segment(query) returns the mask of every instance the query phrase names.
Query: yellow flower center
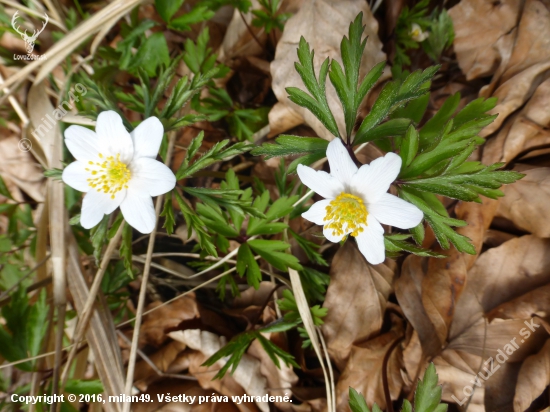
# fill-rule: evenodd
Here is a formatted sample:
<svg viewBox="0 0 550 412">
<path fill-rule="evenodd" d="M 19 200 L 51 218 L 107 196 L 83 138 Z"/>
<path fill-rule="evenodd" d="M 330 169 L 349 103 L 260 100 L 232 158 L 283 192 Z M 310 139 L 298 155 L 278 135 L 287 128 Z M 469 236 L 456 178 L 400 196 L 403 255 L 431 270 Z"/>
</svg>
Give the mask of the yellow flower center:
<svg viewBox="0 0 550 412">
<path fill-rule="evenodd" d="M 326 208 L 326 214 L 324 221 L 330 222 L 323 226 L 326 229 L 331 229 L 334 236 L 342 236 L 349 233 L 353 236 L 358 236 L 363 230 L 362 225 L 367 225 L 367 219 L 368 213 L 365 205 L 362 199 L 354 195 L 343 192 L 333 200 L 330 203 Z"/>
<path fill-rule="evenodd" d="M 84 170 L 89 171 L 92 177 L 87 179 L 89 186 L 95 189 L 99 192 L 103 192 L 106 194 L 110 194 L 112 199 L 114 199 L 117 192 L 118 192 L 124 188 L 128 188 L 127 184 L 131 177 L 131 174 L 126 164 L 120 161 L 120 155 L 105 157 L 100 153 L 99 155 L 100 161 L 98 162 L 89 161 L 88 163 L 90 167 Z"/>
</svg>

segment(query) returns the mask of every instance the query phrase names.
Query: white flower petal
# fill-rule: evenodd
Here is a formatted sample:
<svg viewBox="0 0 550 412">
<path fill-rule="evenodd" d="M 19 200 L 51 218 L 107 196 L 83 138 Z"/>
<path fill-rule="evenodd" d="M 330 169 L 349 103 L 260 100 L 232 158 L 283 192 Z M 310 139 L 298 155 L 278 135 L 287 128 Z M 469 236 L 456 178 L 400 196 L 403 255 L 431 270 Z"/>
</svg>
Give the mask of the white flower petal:
<svg viewBox="0 0 550 412">
<path fill-rule="evenodd" d="M 155 117 L 149 117 L 149 118 L 140 123 L 130 134 L 134 144 L 134 159 L 142 157 L 156 158 L 162 141 L 164 131 L 162 123 Z"/>
<path fill-rule="evenodd" d="M 97 192 L 97 190 L 91 190 L 84 196 L 81 213 L 81 223 L 82 227 L 89 229 L 95 226 L 100 222 L 104 215 L 112 213 L 120 203 L 124 197 L 124 194 L 118 194 L 115 199 L 111 199 L 110 194 L 106 194 L 102 192 Z"/>
<path fill-rule="evenodd" d="M 389 187 L 399 174 L 402 162 L 400 156 L 391 152 L 382 157 L 374 160 L 368 165 L 363 165 L 351 179 L 351 184 L 352 192 L 362 197 L 365 202 L 370 203 L 375 203 L 382 195 L 388 191 Z"/>
<path fill-rule="evenodd" d="M 423 216 L 423 212 L 414 205 L 389 193 L 384 193 L 380 199 L 376 203 L 368 205 L 368 212 L 374 216 L 380 223 L 403 229 L 408 229 L 417 226 L 422 220 Z"/>
<path fill-rule="evenodd" d="M 356 239 L 359 249 L 369 263 L 373 265 L 379 264 L 383 262 L 385 258 L 385 249 L 383 236 L 384 232 L 380 224 L 374 219 L 368 219 L 368 225 L 362 227 L 364 228 L 363 232 L 360 232 Z"/>
<path fill-rule="evenodd" d="M 95 132 L 84 127 L 76 125 L 73 125 L 66 129 L 64 133 L 66 146 L 75 159 L 82 161 L 96 160 L 100 151 L 99 148 L 99 138 Z"/>
<path fill-rule="evenodd" d="M 330 167 L 330 174 L 335 177 L 348 189 L 353 175 L 359 170 L 349 155 L 348 151 L 339 138 L 336 138 L 330 142 L 327 148 L 327 156 Z"/>
<path fill-rule="evenodd" d="M 333 229 L 331 229 L 324 227 L 323 230 L 323 235 L 331 242 L 335 243 L 339 242 L 343 239 L 345 235 L 337 235 L 333 234 Z M 330 221 L 329 221 L 328 221 L 324 223 L 329 225 Z"/>
<path fill-rule="evenodd" d="M 142 157 L 134 160 L 130 165 L 131 178 L 128 185 L 131 189 L 150 196 L 157 196 L 165 193 L 175 188 L 176 180 L 174 173 L 164 164 L 156 160 L 146 157 Z"/>
<path fill-rule="evenodd" d="M 99 139 L 99 145 L 101 152 L 104 156 L 115 156 L 120 153 L 120 160 L 124 163 L 128 164 L 132 160 L 134 153 L 134 148 L 132 139 L 130 135 L 124 127 L 121 117 L 114 111 L 105 111 L 100 113 L 97 119 L 96 129 L 96 133 Z"/>
<path fill-rule="evenodd" d="M 91 177 L 90 172 L 85 170 L 86 166 L 86 162 L 76 161 L 67 166 L 63 171 L 62 175 L 62 179 L 64 183 L 65 183 L 74 189 L 83 192 L 88 192 L 91 188 L 87 179 Z"/>
<path fill-rule="evenodd" d="M 130 189 L 128 189 L 126 197 L 120 206 L 124 218 L 128 224 L 143 234 L 147 234 L 153 231 L 156 221 L 156 217 L 152 199 L 149 195 L 144 195 L 138 191 Z"/>
<path fill-rule="evenodd" d="M 318 225 L 323 225 L 326 223 L 324 219 L 326 215 L 326 208 L 330 203 L 331 199 L 324 199 L 313 204 L 308 211 L 302 213 L 302 217 Z"/>
<path fill-rule="evenodd" d="M 332 199 L 336 197 L 341 193 L 344 192 L 344 186 L 338 179 L 323 171 L 316 171 L 309 167 L 302 165 L 298 165 L 297 172 L 299 177 L 303 184 L 325 198 Z"/>
</svg>

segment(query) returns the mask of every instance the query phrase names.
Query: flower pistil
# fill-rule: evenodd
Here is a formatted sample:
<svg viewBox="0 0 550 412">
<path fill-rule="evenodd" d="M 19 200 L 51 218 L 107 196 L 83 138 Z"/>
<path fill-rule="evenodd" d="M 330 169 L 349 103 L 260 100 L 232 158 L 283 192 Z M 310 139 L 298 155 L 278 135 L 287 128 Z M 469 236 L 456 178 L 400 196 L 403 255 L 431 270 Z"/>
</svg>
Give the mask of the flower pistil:
<svg viewBox="0 0 550 412">
<path fill-rule="evenodd" d="M 89 167 L 84 170 L 91 172 L 92 177 L 87 179 L 89 186 L 100 192 L 111 195 L 111 199 L 115 198 L 116 193 L 120 191 L 124 188 L 128 189 L 128 184 L 127 184 L 131 177 L 130 171 L 125 163 L 120 160 L 120 155 L 104 157 L 100 152 L 98 157 L 102 160 L 98 162 L 88 161 Z"/>
<path fill-rule="evenodd" d="M 323 226 L 326 229 L 332 229 L 333 236 L 342 236 L 348 233 L 355 237 L 364 230 L 363 225 L 367 226 L 367 219 L 368 213 L 365 205 L 362 199 L 357 196 L 348 193 L 342 192 L 326 206 L 326 215 L 324 221 L 329 222 Z"/>
</svg>

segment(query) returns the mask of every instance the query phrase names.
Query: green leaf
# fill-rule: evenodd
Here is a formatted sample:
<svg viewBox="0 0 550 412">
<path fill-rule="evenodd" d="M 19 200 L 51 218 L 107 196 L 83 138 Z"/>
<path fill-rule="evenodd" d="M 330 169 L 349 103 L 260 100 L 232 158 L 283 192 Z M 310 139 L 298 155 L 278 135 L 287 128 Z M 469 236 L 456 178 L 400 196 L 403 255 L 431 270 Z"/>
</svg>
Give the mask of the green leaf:
<svg viewBox="0 0 550 412">
<path fill-rule="evenodd" d="M 162 227 L 166 229 L 168 235 L 171 235 L 174 231 L 175 219 L 172 201 L 172 190 L 171 192 L 166 193 L 164 201 L 163 209 L 159 216 L 165 217 L 165 221 Z"/>
<path fill-rule="evenodd" d="M 263 145 L 252 150 L 251 153 L 256 156 L 261 155 L 265 155 L 267 159 L 274 157 L 293 155 L 307 153 L 322 153 L 324 157 L 329 141 L 319 138 L 306 137 L 287 135 L 282 135 L 275 140 L 276 144 L 270 143 L 264 143 Z"/>
<path fill-rule="evenodd" d="M 65 391 L 72 394 L 100 394 L 104 392 L 103 386 L 100 380 L 86 380 L 68 379 L 65 387 Z"/>
<path fill-rule="evenodd" d="M 92 228 L 90 232 L 90 238 L 92 245 L 94 249 L 94 253 L 93 253 L 97 266 L 99 266 L 99 263 L 103 246 L 106 242 L 108 229 L 109 216 L 105 215 L 99 224 Z"/>
<path fill-rule="evenodd" d="M 380 77 L 385 66 L 385 62 L 381 62 L 374 66 L 364 79 L 361 84 L 358 91 L 359 71 L 361 64 L 361 60 L 366 44 L 367 39 L 360 41 L 365 28 L 362 24 L 363 13 L 359 13 L 355 20 L 350 24 L 348 37 L 342 39 L 340 48 L 344 69 L 344 71 L 336 60 L 332 60 L 329 76 L 332 83 L 342 104 L 346 128 L 346 138 L 350 137 L 354 128 L 358 109 L 362 101 L 368 92 Z"/>
<path fill-rule="evenodd" d="M 428 257 L 444 258 L 446 256 L 426 249 L 421 248 L 402 239 L 395 238 L 395 236 L 385 235 L 384 240 L 386 250 L 393 253 L 405 251 L 419 256 Z"/>
<path fill-rule="evenodd" d="M 470 142 L 468 141 L 460 141 L 452 144 L 439 144 L 432 150 L 419 154 L 411 163 L 408 167 L 403 168 L 399 176 L 402 179 L 410 179 L 420 175 L 440 162 L 451 158 L 459 154 L 469 146 Z"/>
<path fill-rule="evenodd" d="M 366 141 L 367 135 L 374 127 L 380 123 L 395 110 L 402 105 L 411 100 L 424 95 L 429 87 L 429 82 L 439 68 L 439 66 L 435 66 L 427 68 L 423 71 L 416 71 L 412 73 L 401 83 L 395 80 L 386 84 L 373 106 L 369 114 L 365 117 L 358 130 L 355 138 L 355 142 L 361 142 Z"/>
<path fill-rule="evenodd" d="M 155 7 L 157 11 L 164 21 L 168 23 L 172 17 L 179 9 L 183 5 L 184 0 L 155 0 Z"/>
<path fill-rule="evenodd" d="M 121 257 L 122 257 L 123 263 L 129 277 L 132 278 L 134 277 L 133 273 L 132 258 L 132 227 L 126 222 L 122 234 L 122 239 L 119 252 Z"/>
<path fill-rule="evenodd" d="M 78 224 L 80 223 L 81 215 L 82 214 L 76 214 L 76 215 L 72 217 L 69 221 L 69 225 L 73 226 Z"/>
<path fill-rule="evenodd" d="M 248 284 L 258 290 L 262 278 L 261 274 L 260 269 L 247 243 L 243 243 L 239 248 L 237 259 L 237 263 L 236 268 L 237 272 L 241 277 L 245 275 L 247 279 Z"/>
<path fill-rule="evenodd" d="M 227 148 L 225 148 L 229 143 L 229 139 L 226 139 L 217 143 L 201 157 L 191 164 L 183 162 L 176 174 L 176 179 L 180 180 L 192 175 L 198 171 L 226 158 L 232 157 L 250 150 L 255 146 L 243 142 L 237 143 Z"/>
<path fill-rule="evenodd" d="M 206 6 L 202 5 L 199 5 L 194 7 L 191 11 L 175 19 L 170 22 L 169 27 L 175 29 L 183 31 L 187 31 L 191 30 L 191 25 L 208 20 L 214 16 L 215 12 L 211 10 Z"/>
<path fill-rule="evenodd" d="M 290 248 L 289 244 L 282 241 L 272 240 L 255 239 L 248 241 L 248 244 L 253 251 L 259 255 L 276 268 L 282 271 L 288 271 L 288 267 L 298 270 L 303 269 L 298 260 L 295 256 L 281 252 Z"/>
<path fill-rule="evenodd" d="M 448 409 L 446 404 L 440 405 L 442 389 L 442 387 L 437 385 L 438 381 L 438 376 L 434 364 L 431 362 L 426 371 L 422 380 L 418 384 L 416 392 L 415 391 L 414 408 L 415 412 L 444 412 Z"/>
<path fill-rule="evenodd" d="M 412 124 L 408 129 L 404 139 L 401 145 L 400 156 L 402 160 L 402 167 L 408 167 L 416 156 L 418 149 L 419 142 L 419 138 L 418 133 Z"/>
<path fill-rule="evenodd" d="M 166 67 L 168 67 L 170 63 L 169 53 L 165 38 L 163 33 L 154 33 L 146 39 L 144 43 L 139 48 L 132 63 L 128 69 L 130 70 L 134 70 L 141 67 L 151 77 L 156 75 L 158 66 L 162 64 Z"/>
<path fill-rule="evenodd" d="M 301 36 L 297 53 L 299 62 L 295 63 L 295 67 L 308 91 L 312 94 L 309 95 L 303 91 L 294 87 L 286 88 L 290 100 L 297 104 L 310 110 L 333 135 L 339 137 L 339 131 L 334 117 L 329 107 L 326 95 L 326 79 L 329 67 L 329 59 L 327 58 L 323 63 L 320 69 L 318 82 L 315 74 L 313 62 L 314 56 L 313 50 L 310 51 L 309 43 Z"/>
<path fill-rule="evenodd" d="M 424 201 L 421 197 L 416 194 L 409 188 L 399 188 L 399 196 L 418 207 L 424 213 L 425 219 L 431 227 L 439 243 L 443 249 L 448 249 L 451 243 L 456 247 L 458 251 L 476 255 L 475 247 L 470 243 L 470 239 L 454 231 L 450 226 L 465 226 L 466 222 L 456 219 L 449 218 L 438 213 Z"/>
<path fill-rule="evenodd" d="M 258 332 L 257 337 L 260 343 L 270 358 L 277 367 L 280 368 L 280 364 L 279 359 L 283 360 L 284 363 L 288 366 L 293 366 L 299 368 L 300 366 L 295 362 L 294 357 L 260 334 Z"/>
<path fill-rule="evenodd" d="M 356 390 L 351 387 L 349 387 L 349 405 L 352 412 L 370 412 L 370 409 L 369 409 L 363 396 L 356 391 Z"/>
<path fill-rule="evenodd" d="M 62 169 L 54 168 L 53 169 L 49 169 L 44 171 L 44 176 L 48 178 L 51 178 L 55 180 L 62 180 L 62 175 L 63 171 Z"/>
<path fill-rule="evenodd" d="M 363 135 L 363 137 L 359 139 L 356 137 L 353 142 L 353 145 L 358 145 L 364 143 L 368 141 L 374 141 L 385 138 L 393 136 L 399 136 L 404 135 L 408 128 L 411 123 L 410 119 L 398 118 L 400 119 L 392 119 L 379 125 L 375 127 L 367 134 Z"/>
<path fill-rule="evenodd" d="M 290 233 L 295 240 L 296 240 L 298 244 L 306 254 L 309 259 L 313 262 L 320 265 L 328 266 L 328 263 L 324 260 L 322 256 L 317 250 L 319 249 L 320 245 L 310 241 L 299 235 L 290 229 Z"/>
<path fill-rule="evenodd" d="M 1 176 L 0 177 L 0 195 L 1 195 L 9 199 L 14 200 L 5 183 Z"/>
</svg>

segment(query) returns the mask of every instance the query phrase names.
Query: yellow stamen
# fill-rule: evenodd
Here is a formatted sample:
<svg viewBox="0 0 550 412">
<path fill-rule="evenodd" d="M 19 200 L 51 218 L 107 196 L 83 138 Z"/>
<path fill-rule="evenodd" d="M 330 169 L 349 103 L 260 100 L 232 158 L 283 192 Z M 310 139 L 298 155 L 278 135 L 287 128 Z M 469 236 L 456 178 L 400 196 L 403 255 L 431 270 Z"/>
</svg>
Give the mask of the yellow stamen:
<svg viewBox="0 0 550 412">
<path fill-rule="evenodd" d="M 366 208 L 362 199 L 354 195 L 343 192 L 333 200 L 330 203 L 326 208 L 326 214 L 324 221 L 330 222 L 324 225 L 324 229 L 332 229 L 333 236 L 343 236 L 349 233 L 353 236 L 358 236 L 360 232 L 363 232 L 363 225 L 367 226 L 367 219 L 368 213 Z"/>
<path fill-rule="evenodd" d="M 91 171 L 92 178 L 87 179 L 90 187 L 95 188 L 98 192 L 102 192 L 106 194 L 110 194 L 112 199 L 114 199 L 117 192 L 118 192 L 123 188 L 128 188 L 127 184 L 131 177 L 131 174 L 126 164 L 120 160 L 120 153 L 115 156 L 108 156 L 102 163 L 89 161 L 89 165 L 96 165 L 96 169 Z M 103 155 L 100 152 L 99 157 L 103 159 Z M 100 173 L 100 176 L 96 176 Z"/>
</svg>

